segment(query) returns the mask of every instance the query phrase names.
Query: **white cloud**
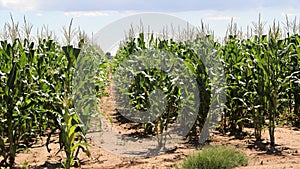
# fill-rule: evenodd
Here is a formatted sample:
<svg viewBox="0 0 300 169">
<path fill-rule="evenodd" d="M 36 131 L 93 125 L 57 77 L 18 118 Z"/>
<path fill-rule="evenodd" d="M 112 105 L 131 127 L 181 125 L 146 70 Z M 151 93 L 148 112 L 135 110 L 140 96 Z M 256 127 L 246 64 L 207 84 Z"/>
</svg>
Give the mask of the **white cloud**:
<svg viewBox="0 0 300 169">
<path fill-rule="evenodd" d="M 230 21 L 231 19 L 238 20 L 240 19 L 240 17 L 228 16 L 209 16 L 211 17 L 207 17 L 207 20 L 222 21 Z"/>
<path fill-rule="evenodd" d="M 73 12 L 64 12 L 64 14 L 68 16 L 81 17 L 91 17 L 104 16 L 108 16 L 111 14 L 108 12 L 92 11 L 75 11 Z"/>
<path fill-rule="evenodd" d="M 230 21 L 231 19 L 235 20 L 239 20 L 241 18 L 237 16 L 231 16 L 227 14 L 229 13 L 220 11 L 215 11 L 209 10 L 211 11 L 207 11 L 205 15 L 205 17 L 207 20 L 218 21 Z"/>
<path fill-rule="evenodd" d="M 37 14 L 35 15 L 40 17 L 44 15 L 41 13 L 35 13 Z"/>
<path fill-rule="evenodd" d="M 293 17 L 300 16 L 300 13 L 282 13 L 282 17 L 283 16 Z"/>
<path fill-rule="evenodd" d="M 20 11 L 31 11 L 39 9 L 39 5 L 38 1 L 34 0 L 0 0 L 0 6 L 5 9 Z"/>
</svg>

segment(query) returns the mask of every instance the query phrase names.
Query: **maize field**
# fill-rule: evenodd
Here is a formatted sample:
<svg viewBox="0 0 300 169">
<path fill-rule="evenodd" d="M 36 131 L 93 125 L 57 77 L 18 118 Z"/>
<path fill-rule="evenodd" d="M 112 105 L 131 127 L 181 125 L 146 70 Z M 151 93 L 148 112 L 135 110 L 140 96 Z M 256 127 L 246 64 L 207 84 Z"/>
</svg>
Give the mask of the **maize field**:
<svg viewBox="0 0 300 169">
<path fill-rule="evenodd" d="M 62 167 L 69 168 L 73 166 L 80 166 L 79 151 L 83 151 L 88 157 L 90 154 L 86 137 L 90 119 L 83 117 L 90 115 L 92 110 L 96 116 L 102 114 L 98 112 L 98 102 L 93 103 L 91 108 L 85 104 L 90 101 L 89 95 L 94 94 L 98 100 L 105 96 L 105 89 L 109 84 L 109 72 L 113 75 L 115 70 L 122 65 L 120 63 L 131 55 L 140 51 L 159 49 L 170 52 L 182 60 L 188 69 L 196 79 L 199 92 L 200 101 L 198 110 L 193 109 L 189 110 L 197 115 L 197 119 L 186 138 L 191 139 L 199 137 L 205 121 L 209 112 L 209 106 L 213 99 L 211 83 L 217 79 L 210 79 L 206 68 L 196 51 L 208 45 L 212 47 L 207 50 L 203 50 L 201 54 L 209 56 L 214 51 L 214 57 L 209 59 L 218 59 L 222 64 L 226 80 L 224 87 L 226 94 L 226 100 L 220 121 L 216 129 L 223 133 L 232 132 L 242 132 L 245 127 L 254 128 L 254 136 L 257 141 L 261 141 L 261 134 L 264 129 L 269 129 L 270 146 L 274 147 L 276 143 L 275 136 L 275 128 L 279 125 L 300 126 L 300 34 L 289 34 L 285 37 L 279 36 L 277 31 L 267 34 L 255 35 L 249 38 L 242 38 L 236 35 L 228 35 L 223 43 L 217 41 L 210 35 L 198 36 L 191 40 L 179 41 L 171 39 L 165 39 L 152 36 L 148 42 L 142 32 L 136 37 L 131 37 L 120 47 L 117 54 L 109 61 L 102 52 L 92 45 L 82 42 L 76 46 L 69 43 L 62 45 L 52 38 L 45 38 L 34 41 L 27 38 L 16 38 L 10 41 L 6 39 L 0 39 L 0 166 L 14 166 L 16 155 L 20 152 L 31 147 L 42 137 L 48 137 L 46 145 L 49 152 L 50 139 L 54 134 L 59 134 L 60 151 L 64 151 L 66 158 L 62 163 Z M 138 110 L 148 110 L 150 103 L 149 99 L 151 91 L 160 88 L 167 97 L 167 105 L 163 113 L 150 123 L 144 123 L 139 126 L 146 134 L 157 135 L 164 132 L 176 119 L 182 104 L 180 99 L 184 89 L 179 88 L 166 73 L 158 70 L 150 69 L 137 74 L 128 91 L 123 91 L 119 88 L 120 92 L 125 92 L 129 97 L 133 107 Z M 77 71 L 81 67 L 87 67 L 92 71 L 82 74 Z M 77 98 L 81 98 L 81 102 L 77 102 Z"/>
</svg>

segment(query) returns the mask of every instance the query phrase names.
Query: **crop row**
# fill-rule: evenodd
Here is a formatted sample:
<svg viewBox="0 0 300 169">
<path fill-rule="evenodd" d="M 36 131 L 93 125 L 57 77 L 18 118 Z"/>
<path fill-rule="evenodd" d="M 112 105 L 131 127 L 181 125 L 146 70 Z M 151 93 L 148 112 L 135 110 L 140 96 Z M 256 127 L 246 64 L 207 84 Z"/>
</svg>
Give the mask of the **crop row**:
<svg viewBox="0 0 300 169">
<path fill-rule="evenodd" d="M 222 108 L 221 117 L 217 126 L 222 132 L 227 133 L 227 131 L 242 133 L 244 126 L 253 127 L 255 130 L 254 134 L 257 141 L 261 141 L 261 131 L 267 127 L 269 131 L 271 148 L 275 146 L 275 127 L 279 124 L 287 124 L 299 127 L 300 119 L 300 88 L 299 84 L 300 74 L 299 70 L 300 64 L 300 36 L 296 34 L 285 38 L 280 38 L 274 34 L 258 36 L 248 39 L 241 39 L 236 36 L 228 36 L 226 43 L 222 44 L 213 40 L 210 36 L 198 37 L 193 40 L 182 41 L 178 42 L 171 39 L 164 39 L 151 37 L 147 40 L 142 32 L 138 37 L 131 37 L 118 52 L 115 58 L 115 68 L 116 72 L 120 67 L 128 72 L 132 72 L 133 82 L 128 82 L 131 86 L 129 89 L 124 91 L 124 86 L 117 86 L 118 91 L 130 97 L 130 104 L 139 112 L 150 110 L 152 105 L 161 105 L 162 99 L 156 99 L 154 103 L 150 93 L 157 89 L 161 89 L 166 96 L 167 102 L 167 109 L 158 108 L 159 113 L 153 111 L 149 111 L 148 117 L 156 116 L 156 120 L 152 121 L 145 121 L 142 127 L 146 133 L 156 135 L 165 131 L 171 125 L 175 123 L 174 120 L 178 117 L 183 104 L 187 100 L 181 99 L 186 88 L 180 88 L 172 82 L 176 77 L 172 76 L 166 72 L 149 67 L 143 71 L 137 69 L 132 66 L 123 64 L 125 60 L 134 60 L 134 58 L 142 57 L 145 60 L 150 57 L 155 57 L 158 50 L 164 55 L 162 51 L 166 51 L 174 57 L 182 59 L 184 65 L 191 71 L 197 82 L 200 104 L 199 109 L 190 111 L 198 116 L 188 136 L 195 137 L 207 132 L 208 129 L 204 122 L 210 119 L 215 113 L 210 106 L 217 105 Z M 222 69 L 220 76 L 224 76 L 224 81 L 216 75 L 214 77 L 210 75 L 220 68 Z M 217 89 L 224 92 L 225 98 L 220 95 L 216 95 Z M 162 57 L 157 63 L 161 63 L 166 58 Z M 215 84 L 221 84 L 216 88 Z M 220 65 L 216 64 L 218 62 L 222 63 Z M 224 105 L 221 103 L 226 100 Z M 144 51 L 153 51 L 147 53 Z"/>
<path fill-rule="evenodd" d="M 40 137 L 47 136 L 47 141 L 46 145 L 49 152 L 50 137 L 55 133 L 59 133 L 60 150 L 64 150 L 67 158 L 62 164 L 67 168 L 78 163 L 77 155 L 80 148 L 89 156 L 88 147 L 85 136 L 89 120 L 88 118 L 83 121 L 81 117 L 88 117 L 93 112 L 97 113 L 96 93 L 100 98 L 104 93 L 104 87 L 107 81 L 106 62 L 102 54 L 92 47 L 87 45 L 84 50 L 73 46 L 61 46 L 56 42 L 52 40 L 43 40 L 38 43 L 30 42 L 26 39 L 23 41 L 16 39 L 11 44 L 5 40 L 0 42 L 0 156 L 2 156 L 1 166 L 10 166 L 14 165 L 16 154 L 22 150 L 28 148 L 37 142 Z M 90 79 L 82 79 L 82 77 L 88 78 Z"/>
</svg>

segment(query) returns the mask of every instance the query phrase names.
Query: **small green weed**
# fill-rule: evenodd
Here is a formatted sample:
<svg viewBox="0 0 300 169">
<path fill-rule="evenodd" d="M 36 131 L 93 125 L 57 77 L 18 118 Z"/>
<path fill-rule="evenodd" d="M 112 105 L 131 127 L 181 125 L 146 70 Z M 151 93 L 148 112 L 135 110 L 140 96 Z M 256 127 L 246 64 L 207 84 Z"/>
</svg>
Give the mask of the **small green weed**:
<svg viewBox="0 0 300 169">
<path fill-rule="evenodd" d="M 239 165 L 246 165 L 248 161 L 248 160 L 247 156 L 231 147 L 223 146 L 207 146 L 209 147 L 204 147 L 204 149 L 199 152 L 198 151 L 195 155 L 189 156 L 184 160 L 182 165 L 179 167 L 175 167 L 178 169 L 229 169 Z"/>
</svg>

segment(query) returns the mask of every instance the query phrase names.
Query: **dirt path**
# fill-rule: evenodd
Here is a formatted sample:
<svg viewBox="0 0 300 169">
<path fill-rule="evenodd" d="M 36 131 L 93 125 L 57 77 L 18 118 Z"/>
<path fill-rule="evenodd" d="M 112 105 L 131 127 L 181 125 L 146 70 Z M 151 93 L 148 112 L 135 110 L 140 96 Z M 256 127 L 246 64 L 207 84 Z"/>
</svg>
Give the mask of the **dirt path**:
<svg viewBox="0 0 300 169">
<path fill-rule="evenodd" d="M 250 160 L 248 166 L 237 167 L 246 169 L 251 168 L 300 168 L 300 154 L 298 153 L 300 150 L 300 131 L 292 128 L 281 127 L 276 129 L 276 140 L 278 153 L 273 154 L 268 152 L 268 148 L 266 143 L 269 141 L 268 136 L 268 132 L 267 130 L 263 132 L 263 138 L 264 140 L 262 145 L 256 145 L 254 142 L 254 137 L 248 136 L 242 140 L 237 139 L 233 136 L 222 136 L 217 132 L 213 133 L 212 137 L 213 141 L 211 144 L 222 144 L 234 146 L 240 150 L 246 153 L 246 155 L 250 157 Z M 194 147 L 183 143 L 179 144 L 177 150 L 170 154 L 164 153 L 157 156 L 148 158 L 142 158 L 144 157 L 136 158 L 123 158 L 115 154 L 110 154 L 117 158 L 122 161 L 122 162 L 115 166 L 121 168 L 171 168 L 176 164 L 180 164 L 185 156 L 192 154 L 196 151 Z M 123 134 L 127 132 L 130 132 L 129 127 L 125 124 L 119 124 L 114 115 L 116 112 L 116 108 L 113 99 L 113 94 L 110 94 L 110 96 L 103 99 L 103 104 L 100 105 L 101 110 L 109 115 L 113 118 L 113 123 L 119 125 L 114 125 L 113 127 L 115 131 L 118 131 Z M 253 133 L 253 129 L 245 129 L 245 131 L 249 133 Z M 135 142 L 134 146 L 143 146 L 143 144 L 136 144 Z M 110 86 L 107 92 L 112 93 Z M 107 167 L 104 165 L 100 167 Z M 116 147 L 114 144 L 112 147 Z"/>
<path fill-rule="evenodd" d="M 278 145 L 277 148 L 283 150 L 281 155 L 268 154 L 266 150 L 261 150 L 252 145 L 253 138 L 247 138 L 243 140 L 235 139 L 232 135 L 231 137 L 218 135 L 214 135 L 212 144 L 221 144 L 234 146 L 247 154 L 250 158 L 248 166 L 236 167 L 239 169 L 285 169 L 291 168 L 298 169 L 300 168 L 300 153 L 299 155 L 300 146 L 298 145 L 300 136 L 300 132 L 286 128 L 277 128 L 276 132 Z M 82 163 L 82 168 L 88 168 L 111 169 L 120 168 L 124 169 L 128 168 L 137 169 L 146 169 L 173 168 L 174 164 L 180 164 L 185 156 L 192 154 L 196 151 L 193 147 L 186 144 L 182 144 L 173 152 L 169 154 L 163 154 L 147 158 L 141 157 L 123 157 L 107 151 L 91 141 L 90 142 L 90 149 L 92 157 L 88 158 L 84 154 L 80 154 L 80 158 Z M 64 156 L 62 152 L 55 155 L 59 147 L 57 140 L 59 139 L 56 137 L 52 139 L 53 142 L 50 146 L 52 150 L 49 154 L 41 141 L 40 144 L 29 149 L 29 151 L 18 154 L 16 160 L 17 166 L 24 164 L 25 160 L 28 160 L 29 168 L 55 168 L 59 167 L 60 161 Z M 267 138 L 267 132 L 264 133 L 264 138 Z"/>
<path fill-rule="evenodd" d="M 240 169 L 276 169 L 291 168 L 300 169 L 300 131 L 294 128 L 280 127 L 275 130 L 277 144 L 276 149 L 278 150 L 277 154 L 272 154 L 268 153 L 268 148 L 266 143 L 268 142 L 268 132 L 267 130 L 263 132 L 263 144 L 257 146 L 254 142 L 254 137 L 247 136 L 242 140 L 237 139 L 233 136 L 224 135 L 224 136 L 217 132 L 212 133 L 212 145 L 217 145 L 221 144 L 234 146 L 251 158 L 247 166 L 236 167 Z M 82 165 L 81 168 L 88 168 L 111 169 L 121 168 L 124 169 L 130 168 L 135 169 L 162 169 L 173 168 L 175 164 L 180 164 L 185 157 L 196 152 L 195 148 L 192 146 L 183 142 L 177 145 L 177 148 L 170 152 L 160 153 L 156 156 L 142 157 L 128 157 L 120 155 L 120 151 L 117 147 L 124 147 L 122 142 L 119 143 L 112 139 L 109 143 L 109 139 L 103 141 L 97 132 L 93 132 L 88 135 L 90 145 L 91 157 L 89 158 L 81 153 L 80 157 Z M 55 154 L 59 150 L 58 137 L 53 137 L 50 146 L 52 150 L 49 154 L 44 146 L 45 142 L 45 139 L 41 140 L 38 144 L 28 150 L 17 155 L 16 162 L 18 166 L 23 164 L 27 161 L 29 168 L 55 168 L 59 167 L 60 162 L 64 155 L 62 152 Z M 126 123 L 123 124 L 119 123 L 114 115 L 116 113 L 115 104 L 112 98 L 113 96 L 112 95 L 103 98 L 100 107 L 101 111 L 112 117 L 112 124 L 105 129 L 109 129 L 119 136 L 132 131 Z M 246 132 L 253 133 L 253 129 L 245 129 Z M 143 146 L 143 144 L 135 143 L 134 146 Z M 107 91 L 111 91 L 110 86 Z M 104 137 L 109 138 L 109 134 Z M 114 152 L 114 147 L 118 153 Z M 126 148 L 133 149 L 130 146 Z M 124 154 L 126 149 L 122 150 Z M 111 146 L 111 149 L 106 149 Z"/>
</svg>

